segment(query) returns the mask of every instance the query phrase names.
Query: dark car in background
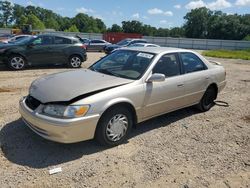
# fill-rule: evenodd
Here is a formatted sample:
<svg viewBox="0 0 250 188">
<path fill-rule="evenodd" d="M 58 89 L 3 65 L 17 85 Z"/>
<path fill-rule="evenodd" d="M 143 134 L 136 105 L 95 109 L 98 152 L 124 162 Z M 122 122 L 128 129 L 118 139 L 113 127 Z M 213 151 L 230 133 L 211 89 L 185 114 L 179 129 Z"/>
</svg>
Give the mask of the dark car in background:
<svg viewBox="0 0 250 188">
<path fill-rule="evenodd" d="M 87 56 L 86 53 L 86 46 L 81 43 L 77 38 L 73 37 L 64 36 L 56 35 L 39 35 L 39 36 L 27 38 L 14 43 L 8 44 L 0 45 L 0 61 L 7 65 L 7 66 L 13 70 L 20 70 L 24 68 L 29 65 L 35 66 L 36 65 L 66 65 L 71 68 L 77 68 L 81 67 L 82 62 L 86 61 Z"/>
<path fill-rule="evenodd" d="M 126 47 L 132 45 L 136 43 L 146 43 L 148 42 L 144 39 L 132 39 L 128 38 L 123 40 L 122 40 L 116 44 L 107 45 L 104 49 L 104 51 L 106 54 L 110 54 L 113 50 L 123 47 Z"/>
<path fill-rule="evenodd" d="M 100 52 L 104 51 L 104 49 L 107 45 L 111 45 L 112 44 L 104 40 L 94 39 L 95 40 L 90 40 L 86 47 L 87 49 L 87 51 L 96 51 Z"/>
</svg>

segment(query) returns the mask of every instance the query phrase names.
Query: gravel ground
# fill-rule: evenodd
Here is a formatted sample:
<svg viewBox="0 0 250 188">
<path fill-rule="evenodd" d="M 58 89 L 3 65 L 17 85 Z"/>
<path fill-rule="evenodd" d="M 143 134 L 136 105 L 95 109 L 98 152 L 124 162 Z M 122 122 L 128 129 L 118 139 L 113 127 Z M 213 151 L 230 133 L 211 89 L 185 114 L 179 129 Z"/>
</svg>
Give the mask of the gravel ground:
<svg viewBox="0 0 250 188">
<path fill-rule="evenodd" d="M 20 119 L 18 111 L 18 102 L 21 97 L 27 94 L 30 83 L 42 75 L 69 70 L 65 68 L 48 68 L 32 69 L 16 72 L 12 72 L 0 67 L 0 147 L 0 187 L 111 187 L 197 187 L 236 187 L 250 187 L 250 61 L 209 58 L 222 62 L 227 71 L 228 86 L 219 94 L 218 101 L 228 102 L 228 107 L 219 102 L 209 112 L 201 113 L 192 108 L 188 108 L 155 118 L 139 125 L 132 133 L 127 143 L 113 148 L 104 148 L 97 145 L 94 141 L 90 141 L 67 145 L 51 142 L 41 138 L 28 129 Z M 87 66 L 104 55 L 100 53 L 88 53 L 89 60 L 83 66 Z M 50 176 L 48 171 L 55 167 L 62 167 L 62 172 Z"/>
</svg>

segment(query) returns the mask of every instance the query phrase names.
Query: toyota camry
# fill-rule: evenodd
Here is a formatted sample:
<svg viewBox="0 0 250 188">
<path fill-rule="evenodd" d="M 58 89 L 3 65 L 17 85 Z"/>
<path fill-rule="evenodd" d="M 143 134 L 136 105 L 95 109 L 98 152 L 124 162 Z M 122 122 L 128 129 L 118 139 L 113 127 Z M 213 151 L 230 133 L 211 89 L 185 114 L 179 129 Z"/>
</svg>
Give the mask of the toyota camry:
<svg viewBox="0 0 250 188">
<path fill-rule="evenodd" d="M 209 110 L 213 105 L 218 93 L 226 86 L 226 73 L 224 68 L 218 63 L 209 61 L 199 54 L 193 51 L 182 49 L 155 47 L 137 47 L 133 48 L 122 48 L 107 56 L 99 60 L 87 69 L 83 69 L 54 74 L 42 77 L 34 81 L 31 85 L 29 91 L 29 95 L 24 97 L 20 101 L 20 105 L 19 110 L 26 125 L 36 133 L 44 138 L 58 142 L 67 143 L 78 142 L 95 138 L 100 143 L 104 145 L 112 146 L 120 144 L 126 140 L 129 133 L 136 124 L 157 116 L 189 106 L 196 106 L 203 112 Z"/>
</svg>

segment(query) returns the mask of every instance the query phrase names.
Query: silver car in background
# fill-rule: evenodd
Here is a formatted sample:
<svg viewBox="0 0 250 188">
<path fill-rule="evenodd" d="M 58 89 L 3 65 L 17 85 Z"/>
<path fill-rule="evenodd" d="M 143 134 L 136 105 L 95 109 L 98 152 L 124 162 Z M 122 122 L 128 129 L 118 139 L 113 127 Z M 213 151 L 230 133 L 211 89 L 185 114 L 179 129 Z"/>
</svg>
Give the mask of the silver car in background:
<svg viewBox="0 0 250 188">
<path fill-rule="evenodd" d="M 171 48 L 141 47 L 137 48 L 123 48 L 99 60 L 88 69 L 85 69 L 54 74 L 42 77 L 36 80 L 32 83 L 29 91 L 29 95 L 20 100 L 20 112 L 25 123 L 35 132 L 44 138 L 58 142 L 67 143 L 72 143 L 95 138 L 100 144 L 111 146 L 118 145 L 128 138 L 127 136 L 133 126 L 150 118 L 186 107 L 196 105 L 203 112 L 209 110 L 213 105 L 218 93 L 226 86 L 226 73 L 224 68 L 217 63 L 214 64 L 209 62 L 198 53 L 188 50 Z"/>
</svg>

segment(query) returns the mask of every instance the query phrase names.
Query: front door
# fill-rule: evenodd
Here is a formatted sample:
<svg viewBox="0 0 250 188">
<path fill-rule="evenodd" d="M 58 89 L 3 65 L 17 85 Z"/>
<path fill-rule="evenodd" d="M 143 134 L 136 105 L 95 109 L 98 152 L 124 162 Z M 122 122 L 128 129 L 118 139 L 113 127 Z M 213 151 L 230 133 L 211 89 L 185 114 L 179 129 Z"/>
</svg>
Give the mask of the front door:
<svg viewBox="0 0 250 188">
<path fill-rule="evenodd" d="M 53 62 L 54 53 L 53 50 L 53 37 L 51 36 L 39 36 L 32 41 L 30 45 L 27 46 L 27 50 L 26 55 L 29 62 L 30 63 L 33 65 L 44 64 L 52 64 Z"/>
<path fill-rule="evenodd" d="M 184 78 L 181 74 L 180 64 L 178 58 L 178 54 L 175 53 L 163 55 L 152 70 L 152 74 L 157 73 L 164 74 L 166 77 L 165 81 L 159 82 L 145 83 L 145 90 L 146 88 L 143 114 L 145 120 L 151 117 L 166 113 L 184 106 Z"/>
</svg>

